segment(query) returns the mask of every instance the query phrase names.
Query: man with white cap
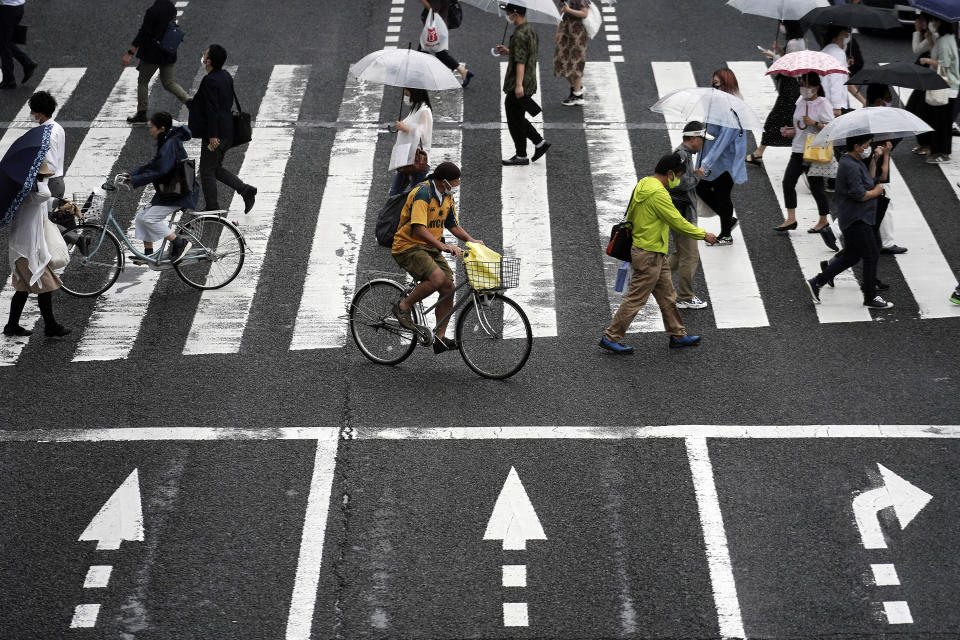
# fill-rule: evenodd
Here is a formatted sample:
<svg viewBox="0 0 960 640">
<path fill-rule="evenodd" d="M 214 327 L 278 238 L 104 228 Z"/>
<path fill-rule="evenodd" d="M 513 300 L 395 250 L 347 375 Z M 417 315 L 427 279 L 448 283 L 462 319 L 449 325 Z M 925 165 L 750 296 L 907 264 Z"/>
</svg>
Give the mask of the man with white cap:
<svg viewBox="0 0 960 640">
<path fill-rule="evenodd" d="M 683 159 L 685 169 L 678 185 L 668 190 L 675 207 L 687 221 L 696 226 L 697 222 L 697 201 L 696 188 L 703 174 L 703 170 L 695 167 L 694 156 L 701 151 L 705 140 L 713 140 L 714 136 L 706 132 L 706 124 L 698 121 L 691 121 L 684 127 L 682 143 L 673 151 Z M 676 273 L 678 281 L 676 306 L 680 309 L 701 309 L 708 306 L 707 302 L 693 294 L 693 279 L 699 264 L 698 241 L 694 238 L 677 232 L 671 228 L 670 234 L 674 250 L 669 259 L 670 272 Z"/>
</svg>

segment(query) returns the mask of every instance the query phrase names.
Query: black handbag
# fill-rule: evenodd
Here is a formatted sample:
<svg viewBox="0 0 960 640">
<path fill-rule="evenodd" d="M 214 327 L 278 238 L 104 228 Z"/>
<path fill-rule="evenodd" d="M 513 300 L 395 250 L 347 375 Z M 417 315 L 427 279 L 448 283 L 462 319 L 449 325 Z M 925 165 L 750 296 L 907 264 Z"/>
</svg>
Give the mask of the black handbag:
<svg viewBox="0 0 960 640">
<path fill-rule="evenodd" d="M 614 225 L 611 230 L 610 240 L 605 251 L 607 255 L 622 261 L 631 262 L 631 249 L 633 245 L 632 238 L 632 224 L 627 221 L 627 214 L 629 211 L 629 204 L 624 216 L 624 220 Z"/>
<path fill-rule="evenodd" d="M 196 178 L 195 161 L 189 158 L 179 159 L 174 169 L 161 181 L 158 181 L 155 185 L 156 193 L 161 195 L 170 196 L 185 196 L 190 194 L 195 190 Z"/>
<path fill-rule="evenodd" d="M 234 135 L 230 145 L 236 147 L 251 142 L 252 138 L 252 126 L 250 114 L 243 112 L 234 90 L 233 95 L 237 111 L 232 113 Z"/>
</svg>

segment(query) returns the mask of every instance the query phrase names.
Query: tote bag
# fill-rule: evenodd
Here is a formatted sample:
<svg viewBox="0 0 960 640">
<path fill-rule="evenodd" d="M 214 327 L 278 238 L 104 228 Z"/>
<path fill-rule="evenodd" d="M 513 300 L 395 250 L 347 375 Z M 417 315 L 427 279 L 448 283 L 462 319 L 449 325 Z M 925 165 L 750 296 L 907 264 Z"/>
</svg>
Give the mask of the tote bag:
<svg viewBox="0 0 960 640">
<path fill-rule="evenodd" d="M 599 31 L 602 24 L 602 20 L 600 11 L 594 3 L 590 2 L 587 16 L 583 20 L 583 25 L 586 30 L 588 37 L 592 39 L 596 36 Z"/>
<path fill-rule="evenodd" d="M 943 106 L 949 103 L 951 88 L 943 88 L 945 89 L 928 90 L 925 92 L 924 99 L 927 105 L 932 106 Z M 945 80 L 949 86 L 949 81 L 946 70 L 943 66 L 938 66 L 937 72 L 939 76 Z"/>
<path fill-rule="evenodd" d="M 804 162 L 821 164 L 829 164 L 834 155 L 833 145 L 832 143 L 825 147 L 814 146 L 812 143 L 816 135 L 811 133 L 807 135 L 804 148 L 803 157 Z"/>
<path fill-rule="evenodd" d="M 424 23 L 420 38 L 420 45 L 423 50 L 434 54 L 448 49 L 448 31 L 446 25 L 441 18 L 434 13 L 431 8 Z"/>
<path fill-rule="evenodd" d="M 59 228 L 56 224 L 49 220 L 49 217 L 45 215 L 43 218 L 43 225 L 44 237 L 51 257 L 48 266 L 55 271 L 63 269 L 69 264 L 70 258 L 68 250 Z"/>
</svg>

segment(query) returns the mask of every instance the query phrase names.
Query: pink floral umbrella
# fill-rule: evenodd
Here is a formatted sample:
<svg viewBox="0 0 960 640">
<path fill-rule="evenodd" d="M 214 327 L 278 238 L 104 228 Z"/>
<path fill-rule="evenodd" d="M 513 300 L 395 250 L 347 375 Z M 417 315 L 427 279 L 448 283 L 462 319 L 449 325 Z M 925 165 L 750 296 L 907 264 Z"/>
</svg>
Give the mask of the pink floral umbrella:
<svg viewBox="0 0 960 640">
<path fill-rule="evenodd" d="M 833 73 L 849 74 L 845 65 L 829 54 L 812 50 L 804 50 L 786 54 L 773 63 L 767 72 L 767 75 L 781 74 L 794 77 L 804 75 L 812 71 L 822 76 Z"/>
</svg>

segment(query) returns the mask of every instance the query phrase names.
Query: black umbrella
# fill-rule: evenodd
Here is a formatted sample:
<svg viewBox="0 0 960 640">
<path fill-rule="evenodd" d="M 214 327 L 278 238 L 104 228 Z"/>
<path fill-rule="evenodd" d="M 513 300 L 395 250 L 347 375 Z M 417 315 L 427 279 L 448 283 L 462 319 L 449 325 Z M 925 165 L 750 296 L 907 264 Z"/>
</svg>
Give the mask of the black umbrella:
<svg viewBox="0 0 960 640">
<path fill-rule="evenodd" d="M 845 84 L 852 85 L 883 84 L 921 90 L 931 90 L 949 88 L 948 83 L 931 68 L 907 62 L 899 62 L 881 66 L 865 68 L 850 78 Z"/>
<path fill-rule="evenodd" d="M 808 27 L 812 25 L 836 25 L 855 28 L 890 29 L 900 28 L 902 25 L 891 10 L 868 7 L 861 4 L 845 4 L 813 9 L 801 18 L 801 22 L 804 27 Z"/>
<path fill-rule="evenodd" d="M 13 142 L 0 161 L 0 227 L 7 226 L 25 197 L 34 186 L 37 173 L 49 149 L 52 125 L 43 125 L 29 130 Z"/>
</svg>

